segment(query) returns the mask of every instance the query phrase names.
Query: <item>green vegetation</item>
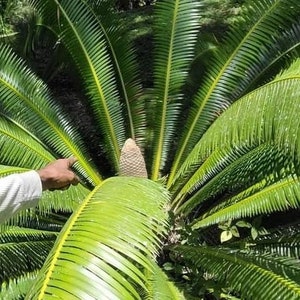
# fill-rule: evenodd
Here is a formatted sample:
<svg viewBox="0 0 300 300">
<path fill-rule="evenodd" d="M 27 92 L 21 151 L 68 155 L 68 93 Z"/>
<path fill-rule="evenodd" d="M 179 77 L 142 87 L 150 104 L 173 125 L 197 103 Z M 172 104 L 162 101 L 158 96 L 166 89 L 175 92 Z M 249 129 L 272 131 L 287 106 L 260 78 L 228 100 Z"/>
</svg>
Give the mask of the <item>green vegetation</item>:
<svg viewBox="0 0 300 300">
<path fill-rule="evenodd" d="M 45 193 L 37 208 L 22 212 L 0 227 L 1 299 L 158 299 L 300 299 L 299 158 L 300 61 L 299 56 L 300 32 L 299 22 L 300 4 L 298 0 L 252 0 L 219 27 L 211 21 L 206 6 L 218 3 L 213 1 L 162 0 L 147 8 L 147 14 L 131 15 L 132 20 L 124 19 L 128 12 L 117 12 L 111 1 L 55 0 L 29 0 L 38 21 L 33 23 L 44 33 L 34 37 L 52 43 L 53 57 L 68 66 L 69 85 L 50 89 L 32 70 L 33 64 L 28 65 L 6 44 L 0 45 L 0 146 L 0 176 L 31 169 L 37 169 L 56 158 L 74 156 L 79 159 L 74 168 L 81 179 L 81 184 L 66 190 Z M 142 150 L 150 179 L 118 176 L 121 149 L 127 138 L 133 138 Z M 81 104 L 82 111 L 66 111 L 55 96 L 60 88 L 66 90 L 84 95 Z M 91 135 L 78 124 L 86 112 L 91 112 Z M 143 32 L 135 29 L 133 24 L 146 28 Z M 230 7 L 232 2 L 224 1 L 224 9 Z M 77 106 L 70 97 L 68 107 Z M 143 52 L 144 44 L 150 47 Z"/>
<path fill-rule="evenodd" d="M 26 0 L 2 0 L 0 3 L 0 27 L 1 37 L 8 36 L 12 36 L 18 33 L 18 26 L 25 22 L 28 22 L 28 18 L 32 10 L 31 9 Z"/>
</svg>

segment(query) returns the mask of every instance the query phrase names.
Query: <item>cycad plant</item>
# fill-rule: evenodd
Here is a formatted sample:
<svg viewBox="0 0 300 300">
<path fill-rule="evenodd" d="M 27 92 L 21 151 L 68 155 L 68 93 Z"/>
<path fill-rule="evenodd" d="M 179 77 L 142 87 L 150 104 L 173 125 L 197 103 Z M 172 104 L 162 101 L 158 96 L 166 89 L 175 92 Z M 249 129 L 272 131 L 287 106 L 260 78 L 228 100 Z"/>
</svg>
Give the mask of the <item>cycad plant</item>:
<svg viewBox="0 0 300 300">
<path fill-rule="evenodd" d="M 74 169 L 81 178 L 81 184 L 68 190 L 45 193 L 37 208 L 22 212 L 1 226 L 0 241 L 1 299 L 201 299 L 209 296 L 230 299 L 300 299 L 299 230 L 297 214 L 300 203 L 299 165 L 300 153 L 300 119 L 298 115 L 300 104 L 300 63 L 298 51 L 300 39 L 299 14 L 300 0 L 252 0 L 245 6 L 241 20 L 221 42 L 210 50 L 198 38 L 203 1 L 183 0 L 160 0 L 154 6 L 154 40 L 153 86 L 141 86 L 135 50 L 131 46 L 118 15 L 114 11 L 110 1 L 62 0 L 30 0 L 31 4 L 43 20 L 43 25 L 57 35 L 58 40 L 68 52 L 78 72 L 86 97 L 84 102 L 92 113 L 93 125 L 101 138 L 97 153 L 88 150 L 93 140 L 87 140 L 45 85 L 8 46 L 2 45 L 0 51 L 0 146 L 1 175 L 39 168 L 56 158 L 74 156 L 78 159 Z M 200 72 L 189 72 L 201 67 Z"/>
</svg>

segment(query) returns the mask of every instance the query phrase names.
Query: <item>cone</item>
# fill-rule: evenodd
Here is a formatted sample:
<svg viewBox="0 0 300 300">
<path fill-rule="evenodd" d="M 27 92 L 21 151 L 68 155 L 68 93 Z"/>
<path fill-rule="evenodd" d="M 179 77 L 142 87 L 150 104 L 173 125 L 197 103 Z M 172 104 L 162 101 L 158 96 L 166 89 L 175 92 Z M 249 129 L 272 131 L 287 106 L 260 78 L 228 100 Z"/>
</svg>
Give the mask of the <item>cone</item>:
<svg viewBox="0 0 300 300">
<path fill-rule="evenodd" d="M 138 147 L 133 139 L 129 138 L 125 142 L 123 147 L 121 151 L 120 162 L 120 168 L 119 175 L 122 176 L 127 176 L 140 177 L 147 178 L 148 176 L 145 164 L 144 158 L 141 152 L 139 147 Z"/>
</svg>

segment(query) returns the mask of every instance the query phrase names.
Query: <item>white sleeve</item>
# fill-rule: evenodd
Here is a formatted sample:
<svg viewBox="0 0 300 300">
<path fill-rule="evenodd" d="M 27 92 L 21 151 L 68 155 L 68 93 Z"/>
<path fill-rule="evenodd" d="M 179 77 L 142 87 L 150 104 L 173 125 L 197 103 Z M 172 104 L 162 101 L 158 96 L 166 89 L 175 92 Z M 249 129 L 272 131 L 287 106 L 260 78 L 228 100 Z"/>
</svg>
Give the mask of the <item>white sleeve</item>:
<svg viewBox="0 0 300 300">
<path fill-rule="evenodd" d="M 42 186 L 40 178 L 36 171 L 30 171 L 18 174 L 14 174 L 4 177 L 0 179 L 0 224 L 4 221 L 9 218 L 19 210 L 28 208 L 36 206 L 38 201 L 42 194 Z"/>
</svg>

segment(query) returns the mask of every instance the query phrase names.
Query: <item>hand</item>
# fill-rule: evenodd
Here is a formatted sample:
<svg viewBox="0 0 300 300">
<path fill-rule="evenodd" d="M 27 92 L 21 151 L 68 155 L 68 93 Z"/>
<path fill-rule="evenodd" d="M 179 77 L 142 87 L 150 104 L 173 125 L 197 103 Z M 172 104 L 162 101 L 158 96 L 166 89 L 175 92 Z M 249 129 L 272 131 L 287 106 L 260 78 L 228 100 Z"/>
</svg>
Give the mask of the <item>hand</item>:
<svg viewBox="0 0 300 300">
<path fill-rule="evenodd" d="M 59 159 L 49 164 L 43 168 L 37 171 L 41 179 L 42 185 L 43 190 L 51 190 L 64 189 L 68 188 L 71 184 L 76 186 L 79 182 L 79 178 L 76 175 L 71 169 L 72 165 L 78 160 L 73 157 L 66 159 Z"/>
</svg>

